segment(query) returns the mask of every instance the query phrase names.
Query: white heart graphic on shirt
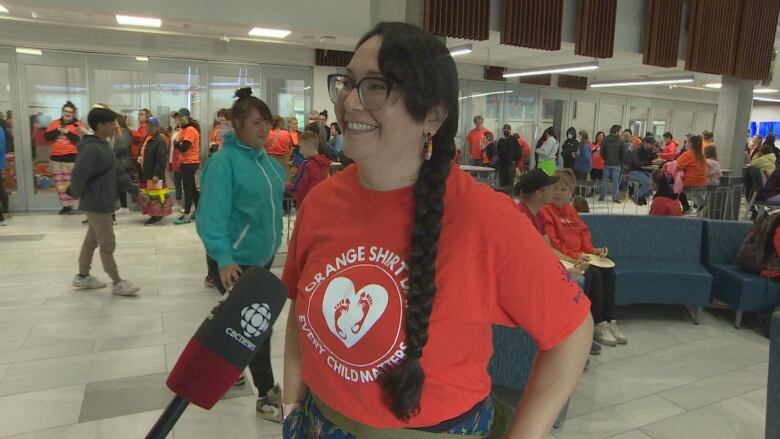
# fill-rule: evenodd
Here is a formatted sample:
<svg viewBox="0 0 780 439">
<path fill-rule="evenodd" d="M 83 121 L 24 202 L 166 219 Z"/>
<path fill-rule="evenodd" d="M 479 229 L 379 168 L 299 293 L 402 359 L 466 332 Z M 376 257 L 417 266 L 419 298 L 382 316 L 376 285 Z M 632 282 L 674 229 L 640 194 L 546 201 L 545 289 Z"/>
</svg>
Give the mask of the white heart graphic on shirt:
<svg viewBox="0 0 780 439">
<path fill-rule="evenodd" d="M 329 329 L 349 349 L 363 338 L 382 315 L 386 309 L 388 301 L 388 293 L 384 287 L 374 284 L 368 285 L 356 292 L 353 282 L 349 278 L 340 277 L 334 279 L 329 285 L 325 292 L 322 306 L 325 319 Z"/>
</svg>

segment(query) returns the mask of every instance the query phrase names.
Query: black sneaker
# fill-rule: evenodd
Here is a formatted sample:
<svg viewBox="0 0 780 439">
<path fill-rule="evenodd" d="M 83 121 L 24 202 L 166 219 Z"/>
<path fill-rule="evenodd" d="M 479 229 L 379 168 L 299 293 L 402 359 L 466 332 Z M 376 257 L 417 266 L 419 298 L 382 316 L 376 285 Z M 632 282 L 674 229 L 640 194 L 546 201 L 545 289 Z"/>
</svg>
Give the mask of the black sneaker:
<svg viewBox="0 0 780 439">
<path fill-rule="evenodd" d="M 68 214 L 73 210 L 72 207 L 63 207 L 59 212 L 58 214 L 60 215 L 64 215 Z"/>
<path fill-rule="evenodd" d="M 145 226 L 149 226 L 157 223 L 161 221 L 162 219 L 162 217 L 153 217 L 155 216 L 151 217 L 146 221 L 144 223 Z"/>
</svg>

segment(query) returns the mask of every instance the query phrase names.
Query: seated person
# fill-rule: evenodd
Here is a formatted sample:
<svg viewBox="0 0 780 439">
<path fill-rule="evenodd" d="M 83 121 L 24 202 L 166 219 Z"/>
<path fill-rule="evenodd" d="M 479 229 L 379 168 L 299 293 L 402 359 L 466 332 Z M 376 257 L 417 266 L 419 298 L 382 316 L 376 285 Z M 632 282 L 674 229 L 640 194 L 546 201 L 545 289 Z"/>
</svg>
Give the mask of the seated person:
<svg viewBox="0 0 780 439">
<path fill-rule="evenodd" d="M 628 156 L 627 161 L 628 174 L 629 178 L 638 181 L 640 185 L 639 189 L 634 195 L 634 200 L 637 205 L 647 205 L 647 197 L 651 192 L 651 187 L 649 173 L 645 168 L 653 164 L 657 158 L 655 151 L 656 142 L 654 136 L 649 136 L 644 139 L 643 145 L 631 151 Z"/>
<path fill-rule="evenodd" d="M 661 159 L 665 161 L 674 160 L 677 156 L 677 151 L 679 147 L 679 143 L 673 139 L 673 135 L 669 132 L 665 132 L 663 136 L 664 140 L 664 145 L 659 155 Z"/>
<path fill-rule="evenodd" d="M 649 215 L 660 216 L 682 216 L 682 209 L 677 194 L 675 194 L 672 188 L 672 178 L 668 176 L 660 170 L 653 173 L 652 180 L 652 188 L 655 194 L 650 208 Z"/>
<path fill-rule="evenodd" d="M 560 177 L 550 177 L 543 171 L 537 168 L 529 171 L 521 177 L 519 182 L 514 186 L 515 194 L 521 198 L 517 208 L 529 218 L 536 229 L 544 237 L 554 254 L 560 259 L 567 258 L 552 247 L 545 231 L 545 221 L 540 209 L 552 201 L 553 185 L 558 181 Z M 589 264 L 583 260 L 577 260 L 576 265 L 566 270 L 582 289 L 585 283 L 584 273 Z M 594 342 L 591 347 L 591 355 L 600 354 L 601 346 Z"/>
<path fill-rule="evenodd" d="M 759 152 L 751 161 L 750 166 L 760 169 L 765 178 L 768 178 L 775 170 L 776 158 L 772 146 L 768 144 L 765 144 L 760 147 Z"/>
<path fill-rule="evenodd" d="M 695 135 L 690 137 L 685 150 L 677 159 L 677 170 L 683 172 L 683 181 L 685 189 L 702 188 L 706 187 L 707 179 L 707 164 L 703 150 L 703 143 L 702 136 Z M 682 205 L 684 213 L 690 212 L 691 207 L 684 191 L 680 196 L 680 201 Z M 703 200 L 695 200 L 699 206 L 703 206 Z"/>
<path fill-rule="evenodd" d="M 704 153 L 707 164 L 707 186 L 718 186 L 720 183 L 720 179 L 722 175 L 721 167 L 720 167 L 717 156 L 717 151 L 716 146 L 713 144 L 704 148 Z"/>
<path fill-rule="evenodd" d="M 571 169 L 557 170 L 555 174 L 561 179 L 554 185 L 553 201 L 541 210 L 545 220 L 545 230 L 553 248 L 562 254 L 565 260 L 575 264 L 589 261 L 591 255 L 606 257 L 608 253 L 607 248 L 594 248 L 589 229 L 577 212 L 569 203 L 575 184 L 575 178 Z M 585 272 L 585 292 L 592 302 L 591 311 L 596 326 L 594 338 L 597 342 L 610 346 L 627 343 L 627 340 L 617 325 L 614 316 L 615 288 L 615 274 L 613 269 L 601 268 L 589 265 Z"/>
<path fill-rule="evenodd" d="M 759 201 L 773 203 L 780 203 L 780 168 L 776 168 L 769 177 L 763 187 L 760 188 L 756 197 L 756 201 Z"/>
</svg>

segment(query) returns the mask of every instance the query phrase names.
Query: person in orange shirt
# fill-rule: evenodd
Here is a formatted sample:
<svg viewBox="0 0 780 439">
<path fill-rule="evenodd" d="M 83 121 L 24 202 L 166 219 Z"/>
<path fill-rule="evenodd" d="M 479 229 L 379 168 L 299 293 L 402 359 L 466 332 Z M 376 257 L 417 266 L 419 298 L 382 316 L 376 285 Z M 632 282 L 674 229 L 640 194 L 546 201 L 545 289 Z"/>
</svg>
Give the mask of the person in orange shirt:
<svg viewBox="0 0 780 439">
<path fill-rule="evenodd" d="M 200 127 L 198 123 L 190 117 L 190 111 L 185 108 L 181 108 L 176 114 L 176 123 L 181 127 L 173 146 L 180 152 L 179 158 L 181 165 L 181 170 L 185 202 L 183 215 L 173 224 L 179 225 L 190 223 L 195 218 L 195 214 L 190 215 L 193 204 L 196 210 L 200 194 L 196 185 L 196 174 L 200 165 Z"/>
<path fill-rule="evenodd" d="M 478 166 L 483 166 L 482 157 L 482 140 L 486 132 L 491 132 L 483 126 L 484 121 L 483 117 L 478 115 L 474 117 L 473 121 L 475 126 L 468 134 L 466 138 L 467 148 L 469 152 L 471 161 L 470 165 Z"/>
<path fill-rule="evenodd" d="M 224 108 L 217 110 L 216 119 L 213 125 L 211 136 L 209 140 L 209 157 L 215 152 L 221 149 L 222 141 L 223 138 L 226 133 L 233 130 L 230 124 L 230 118 L 229 109 Z"/>
<path fill-rule="evenodd" d="M 677 170 L 683 171 L 683 181 L 685 189 L 706 187 L 707 181 L 707 163 L 703 151 L 703 140 L 702 136 L 695 135 L 691 136 L 687 144 L 687 150 L 677 158 Z M 682 205 L 684 213 L 690 212 L 691 208 L 685 192 L 680 195 L 680 201 Z M 702 204 L 703 200 L 695 200 L 700 207 Z"/>
<path fill-rule="evenodd" d="M 267 153 L 270 157 L 278 162 L 284 169 L 288 179 L 292 175 L 291 166 L 291 156 L 293 149 L 292 137 L 289 131 L 285 130 L 283 126 L 284 119 L 277 115 L 273 119 L 273 128 L 268 132 L 268 136 L 265 144 Z"/>
<path fill-rule="evenodd" d="M 63 215 L 71 212 L 78 204 L 78 200 L 68 195 L 66 191 L 70 184 L 73 169 L 78 152 L 77 146 L 82 136 L 88 132 L 83 124 L 77 119 L 77 108 L 72 102 L 67 101 L 62 108 L 61 118 L 51 122 L 46 129 L 44 139 L 51 142 L 49 155 L 50 163 L 50 171 L 54 177 L 54 182 L 62 208 L 58 214 Z"/>
<path fill-rule="evenodd" d="M 671 132 L 667 132 L 663 134 L 664 142 L 664 146 L 662 150 L 659 155 L 664 161 L 674 160 L 677 155 L 677 151 L 679 147 L 679 143 L 673 139 L 673 136 Z"/>
<path fill-rule="evenodd" d="M 607 257 L 608 251 L 606 247 L 596 248 L 592 243 L 590 230 L 570 202 L 575 184 L 575 177 L 570 169 L 556 171 L 555 175 L 560 178 L 554 187 L 553 202 L 541 209 L 545 220 L 545 231 L 553 248 L 562 254 L 565 260 L 573 264 L 588 262 L 591 255 Z M 592 302 L 591 312 L 596 327 L 593 339 L 601 344 L 611 346 L 627 343 L 627 339 L 617 325 L 614 315 L 615 289 L 615 269 L 601 268 L 589 265 L 585 272 L 585 292 Z"/>
</svg>

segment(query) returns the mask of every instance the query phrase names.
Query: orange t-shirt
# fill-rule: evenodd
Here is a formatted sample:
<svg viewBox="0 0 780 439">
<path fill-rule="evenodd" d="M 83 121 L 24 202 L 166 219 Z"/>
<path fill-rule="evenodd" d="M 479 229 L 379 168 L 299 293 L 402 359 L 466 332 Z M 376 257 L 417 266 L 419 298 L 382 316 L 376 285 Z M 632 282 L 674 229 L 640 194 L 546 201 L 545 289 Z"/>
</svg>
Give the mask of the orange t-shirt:
<svg viewBox="0 0 780 439">
<path fill-rule="evenodd" d="M 509 197 L 499 194 L 454 166 L 446 182 L 445 205 L 437 256 L 436 293 L 421 364 L 425 374 L 420 413 L 405 424 L 391 413 L 377 379 L 386 371 L 402 363 L 405 356 L 406 298 L 409 274 L 408 266 L 414 211 L 413 187 L 380 193 L 366 189 L 358 181 L 358 165 L 354 165 L 313 188 L 299 212 L 283 275 L 292 300 L 299 333 L 302 379 L 322 402 L 349 418 L 376 428 L 404 428 L 434 425 L 463 414 L 491 393 L 491 379 L 486 370 L 492 354 L 492 324 L 523 328 L 536 340 L 541 351 L 552 349 L 578 328 L 589 312 L 590 304 L 575 282 L 571 280 L 528 219 L 522 215 Z M 493 230 L 512 230 L 512 234 L 496 234 Z"/>
<path fill-rule="evenodd" d="M 73 154 L 78 154 L 77 145 L 73 141 L 63 134 L 59 134 L 56 139 L 51 142 L 50 147 L 50 156 L 61 156 Z M 75 136 L 80 137 L 78 127 L 83 126 L 80 121 L 75 121 L 77 122 L 65 125 L 66 129 Z M 59 129 L 62 125 L 61 119 L 54 119 L 49 125 L 46 130 L 47 132 Z"/>
<path fill-rule="evenodd" d="M 270 155 L 285 156 L 290 156 L 292 151 L 292 138 L 289 132 L 283 129 L 270 130 L 266 142 L 267 153 Z"/>
<path fill-rule="evenodd" d="M 596 143 L 591 144 L 592 162 L 592 169 L 603 170 L 605 165 L 604 160 L 600 152 L 601 144 Z"/>
<path fill-rule="evenodd" d="M 468 134 L 466 139 L 469 146 L 470 155 L 473 160 L 480 160 L 482 156 L 481 145 L 482 139 L 486 133 L 491 131 L 484 127 L 479 129 L 475 128 L 471 130 Z"/>
<path fill-rule="evenodd" d="M 193 145 L 186 151 L 180 154 L 180 158 L 181 164 L 196 164 L 200 163 L 200 135 L 196 128 L 192 126 L 188 126 L 180 131 L 177 136 L 177 141 L 181 142 L 188 141 Z"/>
<path fill-rule="evenodd" d="M 552 246 L 562 253 L 570 257 L 575 258 L 584 253 L 592 254 L 594 249 L 589 228 L 583 221 L 576 209 L 572 205 L 567 204 L 560 208 L 552 204 L 543 207 L 541 212 L 545 220 L 545 230 Z"/>
<path fill-rule="evenodd" d="M 701 187 L 706 186 L 707 180 L 706 176 L 707 170 L 707 165 L 706 160 L 701 163 L 696 160 L 695 154 L 691 151 L 685 151 L 677 160 L 677 169 L 684 171 L 683 182 L 685 187 Z"/>
</svg>

